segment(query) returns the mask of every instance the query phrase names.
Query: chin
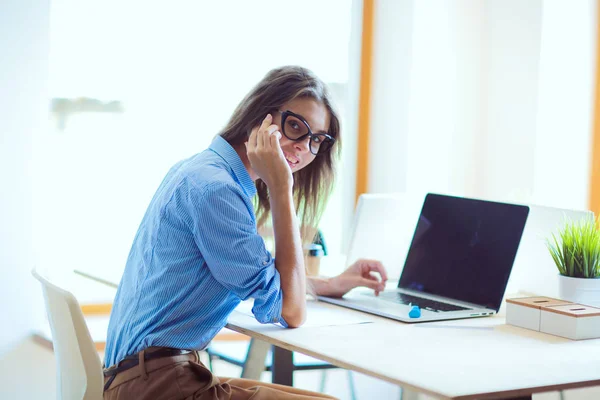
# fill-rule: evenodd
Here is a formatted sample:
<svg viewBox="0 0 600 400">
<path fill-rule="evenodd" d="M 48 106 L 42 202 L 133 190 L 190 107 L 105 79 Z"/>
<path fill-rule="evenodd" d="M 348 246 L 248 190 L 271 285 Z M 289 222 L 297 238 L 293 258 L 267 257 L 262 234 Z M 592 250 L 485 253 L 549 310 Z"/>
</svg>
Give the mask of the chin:
<svg viewBox="0 0 600 400">
<path fill-rule="evenodd" d="M 307 166 L 305 165 L 299 165 L 301 166 L 297 166 L 291 171 L 293 172 L 297 172 L 305 168 Z"/>
</svg>

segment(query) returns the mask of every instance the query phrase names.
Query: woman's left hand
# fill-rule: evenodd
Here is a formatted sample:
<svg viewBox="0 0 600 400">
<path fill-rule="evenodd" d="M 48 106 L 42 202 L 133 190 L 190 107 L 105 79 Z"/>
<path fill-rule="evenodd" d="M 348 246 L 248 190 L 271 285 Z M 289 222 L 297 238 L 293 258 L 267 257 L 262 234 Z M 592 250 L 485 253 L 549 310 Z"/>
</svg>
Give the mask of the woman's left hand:
<svg viewBox="0 0 600 400">
<path fill-rule="evenodd" d="M 385 289 L 385 284 L 388 278 L 385 268 L 379 261 L 366 259 L 360 259 L 350 266 L 341 274 L 330 279 L 327 292 L 327 296 L 334 297 L 341 297 L 353 288 L 360 287 L 367 287 L 374 290 L 376 296 Z"/>
</svg>

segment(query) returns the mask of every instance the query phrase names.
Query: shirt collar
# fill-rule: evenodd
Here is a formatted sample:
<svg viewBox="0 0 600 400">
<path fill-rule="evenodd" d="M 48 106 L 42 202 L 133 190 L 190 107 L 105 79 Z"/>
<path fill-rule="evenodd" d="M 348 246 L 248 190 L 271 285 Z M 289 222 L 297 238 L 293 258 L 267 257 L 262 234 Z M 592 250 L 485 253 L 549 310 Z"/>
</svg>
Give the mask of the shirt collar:
<svg viewBox="0 0 600 400">
<path fill-rule="evenodd" d="M 256 193 L 256 187 L 244 165 L 237 153 L 227 141 L 219 135 L 217 135 L 212 142 L 209 148 L 215 152 L 224 159 L 227 164 L 231 167 L 235 176 L 248 196 L 252 198 Z"/>
</svg>

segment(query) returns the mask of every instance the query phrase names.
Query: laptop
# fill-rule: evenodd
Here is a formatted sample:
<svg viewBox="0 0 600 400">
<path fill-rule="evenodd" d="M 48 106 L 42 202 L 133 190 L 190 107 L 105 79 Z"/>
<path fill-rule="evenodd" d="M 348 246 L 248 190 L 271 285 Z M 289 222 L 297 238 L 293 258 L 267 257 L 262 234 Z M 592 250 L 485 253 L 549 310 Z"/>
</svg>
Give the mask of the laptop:
<svg viewBox="0 0 600 400">
<path fill-rule="evenodd" d="M 425 197 L 396 289 L 384 291 L 377 297 L 372 290 L 361 288 L 354 289 L 342 298 L 318 297 L 322 301 L 406 322 L 423 322 L 495 315 L 500 307 L 529 212 L 529 206 L 496 202 L 430 193 Z M 415 305 L 420 308 L 420 316 L 412 317 L 408 314 Z M 394 248 L 396 237 L 385 237 L 386 244 Z"/>
</svg>

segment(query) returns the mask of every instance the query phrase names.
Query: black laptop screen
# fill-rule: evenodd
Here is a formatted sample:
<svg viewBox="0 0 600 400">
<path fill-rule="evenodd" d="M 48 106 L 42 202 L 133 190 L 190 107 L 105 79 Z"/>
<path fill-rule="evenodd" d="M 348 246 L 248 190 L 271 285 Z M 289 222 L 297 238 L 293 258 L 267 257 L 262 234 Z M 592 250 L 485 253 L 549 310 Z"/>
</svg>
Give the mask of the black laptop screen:
<svg viewBox="0 0 600 400">
<path fill-rule="evenodd" d="M 405 263 L 398 287 L 451 298 L 484 306 L 498 311 L 500 306 L 518 248 L 530 207 L 433 194 L 427 194 Z"/>
</svg>

